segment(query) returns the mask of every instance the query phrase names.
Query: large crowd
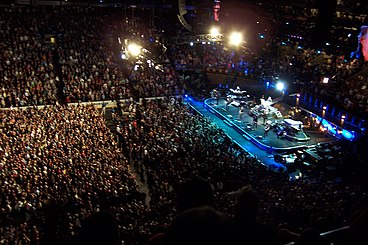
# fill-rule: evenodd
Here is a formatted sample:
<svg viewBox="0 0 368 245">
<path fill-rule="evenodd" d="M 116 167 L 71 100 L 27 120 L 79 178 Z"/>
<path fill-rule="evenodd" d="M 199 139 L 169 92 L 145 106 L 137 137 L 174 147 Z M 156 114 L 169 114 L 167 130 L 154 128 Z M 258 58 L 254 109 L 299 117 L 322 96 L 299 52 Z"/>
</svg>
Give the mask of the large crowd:
<svg viewBox="0 0 368 245">
<path fill-rule="evenodd" d="M 367 205 L 367 195 L 364 186 L 354 183 L 337 183 L 322 174 L 290 183 L 286 173 L 275 172 L 262 165 L 256 157 L 240 148 L 216 125 L 193 110 L 183 99 L 183 86 L 174 69 L 177 65 L 246 67 L 257 73 L 267 66 L 279 68 L 278 72 L 295 73 L 301 84 L 310 82 L 310 74 L 318 76 L 327 72 L 338 72 L 343 80 L 355 73 L 354 63 L 347 63 L 336 56 L 326 60 L 322 65 L 311 65 L 317 54 L 311 50 L 300 51 L 297 56 L 288 54 L 267 64 L 260 64 L 246 56 L 234 57 L 232 52 L 222 48 L 208 45 L 194 52 L 194 48 L 178 44 L 170 47 L 168 54 L 174 66 L 166 65 L 161 70 L 143 63 L 137 70 L 132 63 L 126 73 L 119 60 L 118 37 L 135 35 L 145 39 L 152 35 L 155 30 L 149 32 L 136 23 L 132 30 L 130 21 L 125 21 L 116 9 L 106 16 L 108 9 L 73 7 L 4 6 L 0 11 L 1 59 L 0 63 L 1 87 L 0 99 L 1 107 L 7 107 L 0 114 L 0 175 L 1 195 L 0 244 L 81 244 L 99 236 L 104 221 L 115 227 L 109 230 L 111 237 L 125 244 L 148 244 L 157 233 L 167 233 L 169 241 L 163 240 L 163 244 L 172 244 L 175 239 L 175 226 L 198 203 L 183 207 L 179 191 L 182 183 L 195 176 L 202 176 L 211 186 L 213 201 L 211 210 L 194 210 L 196 214 L 216 215 L 228 227 L 232 226 L 221 218 L 228 217 L 238 222 L 237 199 L 232 196 L 246 184 L 253 187 L 258 199 L 257 210 L 248 206 L 259 223 L 268 225 L 272 231 L 272 244 L 279 244 L 283 241 L 278 235 L 281 227 L 297 232 L 310 228 L 323 232 L 348 224 L 354 212 Z M 115 108 L 116 135 L 108 126 L 103 113 L 92 105 L 80 102 L 119 100 L 131 98 Z M 312 92 L 342 99 L 347 95 L 357 99 L 354 88 L 339 97 L 336 90 L 316 88 Z M 113 214 L 114 224 L 108 222 L 110 216 L 96 217 L 104 220 L 100 225 L 93 223 L 96 214 L 104 214 L 104 210 Z M 45 43 L 44 34 L 52 34 L 56 43 Z M 290 69 L 290 63 L 309 69 Z M 162 99 L 144 99 L 139 102 L 133 98 L 157 97 Z M 256 233 L 255 238 L 262 242 L 262 233 Z M 248 227 L 256 230 L 253 218 Z M 356 86 L 355 81 L 342 86 Z M 238 236 L 249 243 L 249 237 Z M 92 232 L 94 224 L 98 227 Z"/>
<path fill-rule="evenodd" d="M 2 23 L 0 29 L 1 41 L 1 57 L 1 89 L 0 102 L 2 107 L 33 105 L 52 104 L 56 101 L 57 91 L 57 77 L 55 73 L 52 58 L 52 51 L 47 45 L 43 45 L 42 40 L 39 35 L 39 29 L 42 28 L 42 23 L 38 22 L 34 13 L 30 12 L 25 15 L 26 10 L 22 8 L 4 7 L 0 12 Z"/>
<path fill-rule="evenodd" d="M 301 229 L 313 227 L 321 231 L 331 230 L 347 222 L 351 214 L 366 202 L 366 194 L 360 186 L 335 183 L 320 176 L 316 178 L 290 182 L 286 173 L 276 173 L 262 165 L 255 157 L 238 148 L 218 126 L 194 112 L 182 100 L 171 99 L 146 101 L 134 105 L 129 116 L 120 120 L 119 140 L 116 140 L 107 126 L 101 112 L 91 105 L 62 106 L 58 105 L 7 111 L 2 113 L 1 172 L 2 242 L 13 241 L 29 244 L 37 238 L 43 242 L 55 241 L 72 244 L 78 242 L 82 221 L 95 212 L 108 210 L 116 215 L 121 240 L 127 242 L 144 243 L 157 232 L 164 231 L 179 211 L 177 200 L 177 191 L 180 183 L 194 176 L 204 176 L 213 187 L 215 208 L 231 218 L 233 211 L 233 200 L 229 194 L 248 184 L 253 186 L 259 196 L 259 219 L 272 227 L 276 231 L 279 224 L 287 225 L 290 229 Z M 146 196 L 139 191 L 137 181 L 144 183 L 149 190 L 150 202 L 145 202 Z"/>
<path fill-rule="evenodd" d="M 39 109 L 31 107 L 19 110 L 10 110 L 1 114 L 2 127 L 1 136 L 1 208 L 2 222 L 1 239 L 3 244 L 7 242 L 20 242 L 28 244 L 35 239 L 34 235 L 40 233 L 48 235 L 50 239 L 56 240 L 52 233 L 52 229 L 59 225 L 59 232 L 63 234 L 63 239 L 73 238 L 78 232 L 81 221 L 95 211 L 104 209 L 106 205 L 114 204 L 116 209 L 127 210 L 125 216 L 134 219 L 144 206 L 126 157 L 123 155 L 99 111 L 92 106 L 46 106 Z M 55 207 L 54 214 L 47 213 Z M 128 230 L 133 228 L 127 226 L 123 228 Z M 133 205 L 134 209 L 126 208 Z"/>
</svg>

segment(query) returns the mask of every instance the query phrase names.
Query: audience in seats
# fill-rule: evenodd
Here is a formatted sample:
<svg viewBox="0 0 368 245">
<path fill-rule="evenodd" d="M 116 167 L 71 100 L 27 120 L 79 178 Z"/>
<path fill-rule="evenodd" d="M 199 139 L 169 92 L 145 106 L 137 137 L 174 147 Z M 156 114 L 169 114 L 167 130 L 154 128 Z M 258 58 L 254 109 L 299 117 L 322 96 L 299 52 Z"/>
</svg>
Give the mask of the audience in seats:
<svg viewBox="0 0 368 245">
<path fill-rule="evenodd" d="M 207 239 L 208 235 L 217 237 L 216 241 L 209 240 L 213 245 L 231 235 L 248 243 L 248 236 L 241 237 L 244 232 L 261 243 L 266 238 L 273 244 L 276 224 L 287 223 L 291 229 L 302 230 L 312 227 L 320 232 L 343 226 L 354 210 L 360 208 L 367 197 L 367 190 L 353 182 L 344 183 L 329 179 L 322 172 L 290 183 L 285 173 L 275 173 L 261 164 L 258 159 L 237 146 L 219 127 L 186 106 L 181 99 L 168 99 L 169 95 L 182 95 L 182 86 L 173 68 L 168 66 L 162 72 L 145 64 L 142 69 L 123 71 L 117 62 L 116 40 L 139 33 L 138 37 L 147 37 L 148 28 L 139 27 L 139 31 L 134 30 L 135 23 L 122 21 L 122 16 L 107 8 L 24 6 L 13 5 L 0 8 L 1 27 L 0 94 L 1 107 L 14 108 L 0 112 L 0 223 L 0 242 L 7 244 L 73 244 L 100 240 L 95 236 L 109 236 L 105 243 L 145 244 L 153 235 L 163 231 L 163 238 L 173 242 L 192 228 L 198 228 L 198 236 Z M 276 59 L 262 59 L 265 63 L 244 56 L 243 64 L 256 75 L 268 67 L 284 73 L 292 74 L 297 84 L 303 87 L 302 91 L 331 98 L 350 109 L 367 110 L 366 80 L 360 78 L 344 83 L 345 79 L 356 73 L 361 67 L 359 61 L 346 61 L 337 54 L 317 65 L 312 63 L 318 56 L 316 50 L 305 48 L 296 54 L 279 55 Z M 56 102 L 61 93 L 60 102 L 75 102 L 161 96 L 166 99 L 137 103 L 133 100 L 119 104 L 116 121 L 119 126 L 119 147 L 100 112 L 91 105 L 62 106 Z M 178 59 L 188 59 L 190 64 L 223 65 L 230 69 L 242 61 L 230 60 L 227 53 L 220 49 L 206 49 L 196 57 L 187 48 L 178 46 Z M 364 239 L 365 220 L 353 219 L 351 233 L 346 239 L 351 242 L 355 238 Z M 338 74 L 341 83 L 320 87 L 319 76 L 327 73 Z M 56 34 L 57 44 L 47 44 L 41 39 L 46 31 Z M 188 186 L 184 185 L 179 188 L 177 184 L 194 176 L 206 176 L 205 180 L 196 177 L 189 186 L 192 191 L 184 191 Z M 238 193 L 238 199 L 230 199 L 228 193 L 243 187 L 246 182 L 255 189 L 246 188 Z M 142 179 L 149 192 L 149 199 L 142 195 L 138 181 Z M 337 164 L 352 155 L 342 152 L 337 159 L 330 161 Z M 17 109 L 26 105 L 55 105 L 41 108 L 32 107 Z M 235 224 L 237 234 L 226 232 Z M 191 194 L 197 194 L 195 201 L 186 198 Z M 188 236 L 188 243 L 201 242 Z M 307 232 L 299 237 L 302 244 Z M 245 226 L 255 233 L 244 231 Z M 199 226 L 187 227 L 194 222 Z M 197 184 L 205 187 L 196 189 Z M 230 239 L 224 244 L 232 244 Z M 105 214 L 111 212 L 114 217 Z"/>
</svg>

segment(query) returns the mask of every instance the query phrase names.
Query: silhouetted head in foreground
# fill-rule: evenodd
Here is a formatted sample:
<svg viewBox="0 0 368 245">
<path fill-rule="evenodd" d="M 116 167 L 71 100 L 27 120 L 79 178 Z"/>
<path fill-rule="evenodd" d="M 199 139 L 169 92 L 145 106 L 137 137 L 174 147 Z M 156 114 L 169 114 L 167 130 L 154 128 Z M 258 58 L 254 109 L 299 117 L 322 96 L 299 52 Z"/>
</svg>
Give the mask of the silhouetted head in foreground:
<svg viewBox="0 0 368 245">
<path fill-rule="evenodd" d="M 202 206 L 188 209 L 178 214 L 178 215 L 173 221 L 167 231 L 164 244 L 167 245 L 206 245 L 204 244 L 213 245 L 234 244 L 234 237 L 232 233 L 234 230 L 230 218 L 208 206 Z"/>
<path fill-rule="evenodd" d="M 196 176 L 192 178 L 179 184 L 177 191 L 177 203 L 178 212 L 180 212 L 190 208 L 197 207 L 205 205 L 210 206 L 214 206 L 214 195 L 212 186 L 206 179 Z"/>
<path fill-rule="evenodd" d="M 234 208 L 234 211 L 235 219 L 239 219 L 243 221 L 247 220 L 250 221 L 256 221 L 256 217 L 258 213 L 258 209 L 259 201 L 258 196 L 254 189 L 249 185 L 242 187 L 238 192 L 236 196 L 236 200 Z"/>
<path fill-rule="evenodd" d="M 79 237 L 80 237 L 79 242 L 80 245 L 119 245 L 119 236 L 118 225 L 114 216 L 114 215 L 108 212 L 98 212 L 93 214 L 84 221 L 82 225 Z"/>
</svg>

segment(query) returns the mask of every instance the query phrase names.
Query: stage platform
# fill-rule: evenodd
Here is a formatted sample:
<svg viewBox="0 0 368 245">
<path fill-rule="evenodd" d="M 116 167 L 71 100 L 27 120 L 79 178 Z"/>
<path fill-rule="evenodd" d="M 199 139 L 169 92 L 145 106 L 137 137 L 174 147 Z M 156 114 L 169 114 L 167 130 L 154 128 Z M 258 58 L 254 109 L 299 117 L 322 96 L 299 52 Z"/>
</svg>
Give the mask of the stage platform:
<svg viewBox="0 0 368 245">
<path fill-rule="evenodd" d="M 286 116 L 275 118 L 269 118 L 265 119 L 259 116 L 257 126 L 254 128 L 253 118 L 250 114 L 251 107 L 244 107 L 244 112 L 241 119 L 239 117 L 239 106 L 232 105 L 226 106 L 226 100 L 224 97 L 217 100 L 213 98 L 209 98 L 204 101 L 204 106 L 227 124 L 233 128 L 258 147 L 271 152 L 284 153 L 286 152 L 306 149 L 315 146 L 319 143 L 332 142 L 338 140 L 324 133 L 315 128 L 308 128 L 304 127 L 301 131 L 297 132 L 293 137 L 287 136 L 280 137 L 275 129 L 268 130 L 267 136 L 264 135 L 265 129 L 264 121 L 268 120 L 273 122 L 285 120 Z M 282 109 L 284 114 L 288 109 L 288 105 L 281 101 L 276 103 L 272 106 Z"/>
</svg>

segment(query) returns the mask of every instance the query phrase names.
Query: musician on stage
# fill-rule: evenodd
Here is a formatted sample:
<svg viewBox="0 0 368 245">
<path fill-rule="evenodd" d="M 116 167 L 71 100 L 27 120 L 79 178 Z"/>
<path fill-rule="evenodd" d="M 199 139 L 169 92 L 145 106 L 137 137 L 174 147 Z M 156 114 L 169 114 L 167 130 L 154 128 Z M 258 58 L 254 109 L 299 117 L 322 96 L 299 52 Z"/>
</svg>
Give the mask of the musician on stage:
<svg viewBox="0 0 368 245">
<path fill-rule="evenodd" d="M 220 94 L 218 90 L 217 89 L 213 89 L 211 92 L 211 97 L 215 99 L 216 99 L 216 105 L 219 105 Z"/>
<path fill-rule="evenodd" d="M 244 113 L 244 106 L 240 106 L 239 110 L 238 115 L 239 120 L 241 121 Z"/>
<path fill-rule="evenodd" d="M 233 101 L 233 98 L 231 96 L 227 96 L 225 109 L 228 110 L 229 106 Z"/>
<path fill-rule="evenodd" d="M 253 115 L 253 125 L 252 129 L 254 130 L 257 129 L 258 123 L 258 116 L 257 115 Z"/>
<path fill-rule="evenodd" d="M 265 109 L 262 114 L 263 120 L 263 125 L 267 124 L 266 123 L 267 118 L 268 118 L 267 114 L 268 114 L 267 110 Z"/>
<path fill-rule="evenodd" d="M 219 105 L 220 96 L 220 92 L 216 90 L 214 91 L 216 91 L 215 94 L 216 101 L 216 105 Z"/>
<path fill-rule="evenodd" d="M 264 128 L 264 137 L 266 138 L 268 134 L 268 132 L 271 128 L 271 126 L 267 121 Z"/>
</svg>

